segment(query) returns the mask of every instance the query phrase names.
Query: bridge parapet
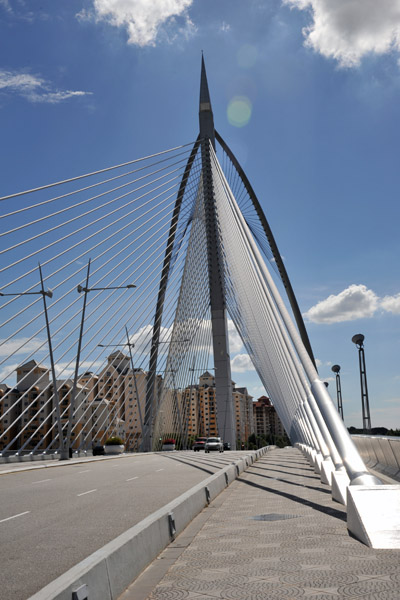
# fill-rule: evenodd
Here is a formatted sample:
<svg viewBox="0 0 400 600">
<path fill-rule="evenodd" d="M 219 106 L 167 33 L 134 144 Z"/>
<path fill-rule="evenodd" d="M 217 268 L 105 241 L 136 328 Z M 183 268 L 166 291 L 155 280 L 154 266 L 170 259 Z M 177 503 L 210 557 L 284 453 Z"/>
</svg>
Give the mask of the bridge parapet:
<svg viewBox="0 0 400 600">
<path fill-rule="evenodd" d="M 360 454 L 367 466 L 385 474 L 400 482 L 400 437 L 386 436 L 353 435 L 352 438 Z"/>
</svg>

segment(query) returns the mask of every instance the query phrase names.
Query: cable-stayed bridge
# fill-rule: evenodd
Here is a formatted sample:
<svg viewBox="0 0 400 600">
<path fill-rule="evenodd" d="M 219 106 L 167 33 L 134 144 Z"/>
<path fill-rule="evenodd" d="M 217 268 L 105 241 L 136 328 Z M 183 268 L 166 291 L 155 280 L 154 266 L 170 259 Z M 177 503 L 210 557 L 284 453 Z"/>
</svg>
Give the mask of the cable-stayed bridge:
<svg viewBox="0 0 400 600">
<path fill-rule="evenodd" d="M 122 438 L 129 451 L 160 450 L 164 441 L 173 439 L 178 448 L 186 449 L 195 435 L 219 435 L 235 449 L 238 435 L 237 413 L 233 399 L 228 333 L 228 317 L 232 321 L 278 413 L 292 444 L 300 447 L 321 474 L 321 479 L 332 487 L 333 498 L 348 506 L 348 529 L 373 548 L 400 547 L 400 526 L 398 519 L 400 488 L 385 485 L 368 471 L 317 373 L 311 348 L 291 284 L 267 220 L 248 179 L 229 147 L 215 129 L 205 69 L 202 61 L 198 138 L 186 144 L 118 165 L 2 198 L 2 298 L 0 443 L 3 457 L 54 453 L 66 460 L 73 451 L 87 451 L 111 437 Z M 382 515 L 371 524 L 367 517 L 378 503 Z M 276 284 L 281 286 L 292 312 L 291 316 Z"/>
</svg>

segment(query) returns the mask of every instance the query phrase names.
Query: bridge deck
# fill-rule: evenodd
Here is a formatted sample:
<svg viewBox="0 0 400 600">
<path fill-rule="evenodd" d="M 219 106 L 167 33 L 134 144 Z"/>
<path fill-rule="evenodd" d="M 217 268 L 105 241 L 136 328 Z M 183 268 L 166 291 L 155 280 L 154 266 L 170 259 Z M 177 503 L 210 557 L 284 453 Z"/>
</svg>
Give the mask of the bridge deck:
<svg viewBox="0 0 400 600">
<path fill-rule="evenodd" d="M 147 598 L 157 600 L 191 599 L 202 600 L 228 599 L 245 600 L 279 600 L 301 598 L 323 599 L 352 598 L 398 600 L 400 585 L 400 550 L 372 550 L 348 535 L 345 508 L 332 501 L 330 490 L 320 482 L 300 452 L 292 448 L 272 450 L 246 471 L 198 517 L 197 532 L 190 537 L 188 529 L 196 530 L 196 521 L 160 556 L 166 560 L 156 560 L 118 600 L 140 600 Z M 166 573 L 160 574 L 163 563 L 170 566 Z"/>
</svg>

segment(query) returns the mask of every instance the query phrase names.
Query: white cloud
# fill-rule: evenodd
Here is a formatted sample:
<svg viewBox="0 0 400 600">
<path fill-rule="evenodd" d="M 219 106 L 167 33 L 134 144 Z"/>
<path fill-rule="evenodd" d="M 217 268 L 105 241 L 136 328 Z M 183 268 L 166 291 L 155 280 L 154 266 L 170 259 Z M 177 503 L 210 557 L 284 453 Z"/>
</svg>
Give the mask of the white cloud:
<svg viewBox="0 0 400 600">
<path fill-rule="evenodd" d="M 162 31 L 167 36 L 167 28 L 172 26 L 174 33 L 171 38 L 176 39 L 176 31 L 187 37 L 195 28 L 187 13 L 188 8 L 192 5 L 194 0 L 93 0 L 94 18 L 97 22 L 103 20 L 116 27 L 122 27 L 128 32 L 128 43 L 142 47 L 155 45 L 157 38 Z M 88 11 L 77 14 L 77 18 L 81 20 L 90 18 Z"/>
<path fill-rule="evenodd" d="M 229 344 L 229 348 L 230 354 L 235 354 L 239 352 L 243 349 L 243 344 L 239 334 L 232 320 L 228 318 L 228 330 Z"/>
<path fill-rule="evenodd" d="M 135 334 L 131 335 L 129 340 L 131 344 L 134 344 L 133 352 L 136 354 L 148 354 L 150 353 L 153 330 L 153 326 L 149 324 L 140 328 Z M 163 354 L 169 351 L 172 332 L 172 328 L 160 327 L 160 336 L 159 354 Z M 128 349 L 123 350 L 124 353 L 128 353 Z"/>
<path fill-rule="evenodd" d="M 400 316 L 400 293 L 394 296 L 385 296 L 381 301 L 381 308 L 386 311 L 395 314 L 399 314 Z"/>
<path fill-rule="evenodd" d="M 20 363 L 14 363 L 3 367 L 0 371 L 0 381 L 1 383 L 5 383 L 11 387 L 14 387 L 16 383 L 16 374 L 15 372 L 19 365 L 20 367 Z"/>
<path fill-rule="evenodd" d="M 226 33 L 230 31 L 231 30 L 231 26 L 227 23 L 224 21 L 223 21 L 220 27 L 220 31 L 223 33 Z"/>
<path fill-rule="evenodd" d="M 5 342 L 5 340 L 0 340 L 0 356 L 7 356 L 22 354 L 29 354 L 33 352 L 38 350 L 42 345 L 46 344 L 45 340 L 35 337 L 31 339 L 24 337 L 20 337 Z"/>
<path fill-rule="evenodd" d="M 330 324 L 340 322 L 356 320 L 362 318 L 370 318 L 376 313 L 379 308 L 382 311 L 400 315 L 400 293 L 393 296 L 387 296 L 380 298 L 371 290 L 364 285 L 353 284 L 336 295 L 332 295 L 318 303 L 307 311 L 304 316 L 307 320 L 316 323 Z M 321 362 L 317 360 L 317 366 L 321 366 Z"/>
<path fill-rule="evenodd" d="M 37 94 L 31 93 L 28 99 L 32 102 L 56 104 L 73 97 L 77 97 L 82 96 L 91 95 L 91 92 L 77 91 L 65 90 L 67 91 L 60 91 L 47 93 Z"/>
<path fill-rule="evenodd" d="M 315 361 L 317 368 L 324 367 L 329 367 L 333 364 L 332 363 L 331 361 L 326 361 L 324 362 L 317 358 L 315 358 Z"/>
<path fill-rule="evenodd" d="M 239 373 L 250 371 L 254 371 L 255 369 L 248 354 L 237 354 L 231 361 L 231 368 L 232 372 Z"/>
<path fill-rule="evenodd" d="M 253 396 L 254 399 L 256 399 L 267 394 L 263 386 L 250 386 L 246 389 L 248 389 L 249 394 Z"/>
<path fill-rule="evenodd" d="M 400 52 L 400 0 L 282 0 L 284 4 L 309 12 L 313 22 L 303 30 L 306 46 L 311 48 L 328 58 L 336 59 L 341 67 L 354 67 L 359 65 L 362 58 L 370 53 L 381 55 L 393 51 Z"/>
<path fill-rule="evenodd" d="M 43 79 L 37 76 L 26 73 L 22 73 L 7 71 L 0 71 L 0 89 L 7 89 L 17 91 L 21 93 L 26 93 L 30 92 L 36 88 L 42 87 L 45 83 Z"/>
<path fill-rule="evenodd" d="M 362 318 L 368 318 L 373 316 L 379 305 L 379 299 L 375 293 L 364 285 L 359 285 L 353 284 L 337 295 L 331 295 L 326 299 L 318 303 L 307 311 L 304 316 L 310 321 L 317 323 L 323 323 L 327 324 L 354 320 Z"/>
<path fill-rule="evenodd" d="M 0 6 L 1 6 L 8 12 L 12 12 L 11 5 L 10 7 L 9 0 L 0 0 Z"/>
<path fill-rule="evenodd" d="M 55 369 L 57 378 L 62 375 L 62 379 L 73 378 L 75 371 L 75 362 L 74 361 L 70 362 L 60 362 L 55 364 Z M 105 362 L 104 360 L 100 360 L 94 361 L 87 360 L 80 363 L 79 368 L 79 375 L 81 375 L 85 372 L 90 371 L 97 373 L 100 368 L 104 366 Z"/>
<path fill-rule="evenodd" d="M 73 97 L 91 95 L 91 92 L 64 90 L 57 90 L 47 81 L 40 76 L 22 72 L 5 70 L 0 70 L 0 90 L 11 94 L 15 94 L 23 97 L 27 100 L 34 103 L 44 103 L 57 104 Z"/>
</svg>

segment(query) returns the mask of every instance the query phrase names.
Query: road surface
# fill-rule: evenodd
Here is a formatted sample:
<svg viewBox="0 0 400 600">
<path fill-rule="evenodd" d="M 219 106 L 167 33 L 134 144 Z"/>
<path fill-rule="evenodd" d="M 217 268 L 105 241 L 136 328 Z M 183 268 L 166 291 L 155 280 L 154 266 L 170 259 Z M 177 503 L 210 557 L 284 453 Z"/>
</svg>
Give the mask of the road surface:
<svg viewBox="0 0 400 600">
<path fill-rule="evenodd" d="M 1 567 L 0 581 L 1 597 L 8 600 L 25 600 L 58 576 L 152 513 L 239 457 L 241 452 L 210 453 L 183 451 L 167 453 L 126 455 L 113 459 L 88 459 L 78 463 L 74 461 L 51 467 L 0 475 L 0 561 Z"/>
</svg>

